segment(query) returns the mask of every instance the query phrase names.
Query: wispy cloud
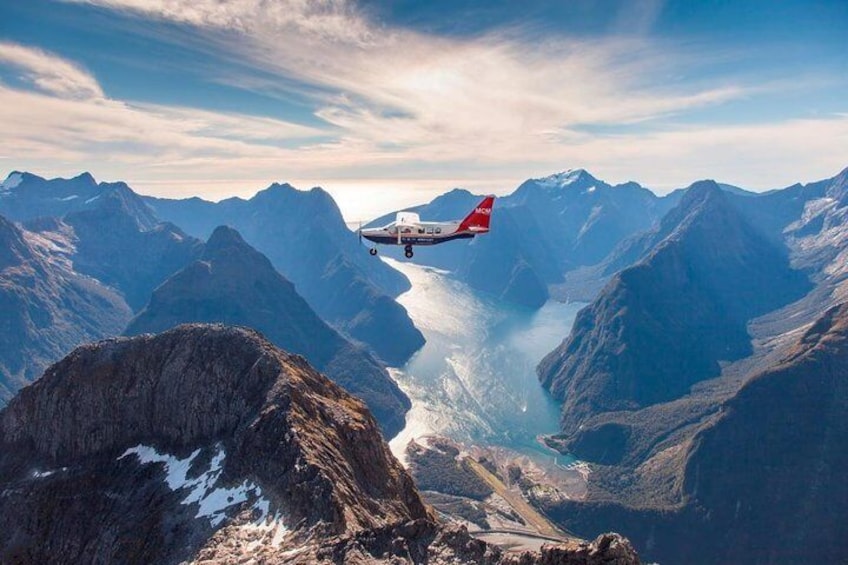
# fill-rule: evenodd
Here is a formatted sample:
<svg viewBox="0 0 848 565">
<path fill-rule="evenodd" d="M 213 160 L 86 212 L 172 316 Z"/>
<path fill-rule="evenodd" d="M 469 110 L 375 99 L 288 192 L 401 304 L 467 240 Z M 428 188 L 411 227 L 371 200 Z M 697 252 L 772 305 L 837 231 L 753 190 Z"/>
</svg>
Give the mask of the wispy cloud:
<svg viewBox="0 0 848 565">
<path fill-rule="evenodd" d="M 21 73 L 21 79 L 31 84 L 40 90 L 64 98 L 87 99 L 98 99 L 104 97 L 104 93 L 95 78 L 87 71 L 78 65 L 39 49 L 8 42 L 0 42 L 0 66 L 7 66 L 15 69 Z"/>
</svg>

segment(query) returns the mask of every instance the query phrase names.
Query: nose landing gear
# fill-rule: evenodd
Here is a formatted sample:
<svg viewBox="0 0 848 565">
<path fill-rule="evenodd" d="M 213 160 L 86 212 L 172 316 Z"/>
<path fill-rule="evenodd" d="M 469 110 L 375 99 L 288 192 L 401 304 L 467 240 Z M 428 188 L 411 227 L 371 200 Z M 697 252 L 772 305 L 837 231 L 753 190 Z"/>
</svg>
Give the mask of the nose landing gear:
<svg viewBox="0 0 848 565">
<path fill-rule="evenodd" d="M 412 245 L 406 245 L 404 249 L 406 259 L 407 258 L 412 258 L 413 256 L 413 252 Z"/>
</svg>

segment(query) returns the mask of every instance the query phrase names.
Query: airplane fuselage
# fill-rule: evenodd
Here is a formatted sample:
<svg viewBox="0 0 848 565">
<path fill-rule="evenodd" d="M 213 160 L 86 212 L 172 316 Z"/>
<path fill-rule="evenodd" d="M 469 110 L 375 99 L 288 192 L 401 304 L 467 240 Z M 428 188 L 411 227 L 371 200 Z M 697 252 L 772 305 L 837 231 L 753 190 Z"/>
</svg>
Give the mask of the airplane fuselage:
<svg viewBox="0 0 848 565">
<path fill-rule="evenodd" d="M 470 239 L 479 234 L 483 234 L 489 231 L 490 218 L 494 201 L 494 196 L 487 196 L 462 220 L 443 222 L 429 222 L 421 221 L 417 213 L 408 211 L 398 213 L 395 221 L 381 227 L 376 228 L 360 229 L 359 233 L 361 237 L 378 244 L 405 246 L 405 256 L 410 259 L 413 255 L 413 246 L 420 245 L 434 245 L 459 239 Z M 376 255 L 377 251 L 376 248 L 370 250 L 371 255 Z"/>
<path fill-rule="evenodd" d="M 434 245 L 458 239 L 469 239 L 480 233 L 484 233 L 489 230 L 478 230 L 466 229 L 459 232 L 460 222 L 420 222 L 413 224 L 398 224 L 394 222 L 382 227 L 362 230 L 362 236 L 366 239 L 375 243 L 390 245 Z"/>
</svg>

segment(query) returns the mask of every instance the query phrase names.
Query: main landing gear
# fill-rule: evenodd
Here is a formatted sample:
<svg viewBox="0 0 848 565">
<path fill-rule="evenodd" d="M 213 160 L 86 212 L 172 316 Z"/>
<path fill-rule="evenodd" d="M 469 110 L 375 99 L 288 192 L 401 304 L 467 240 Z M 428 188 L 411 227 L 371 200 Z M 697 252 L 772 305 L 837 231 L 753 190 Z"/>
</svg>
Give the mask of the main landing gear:
<svg viewBox="0 0 848 565">
<path fill-rule="evenodd" d="M 405 257 L 409 259 L 413 257 L 413 250 L 412 245 L 406 245 L 404 249 L 405 255 Z"/>
<path fill-rule="evenodd" d="M 369 254 L 372 256 L 376 256 L 378 252 L 376 248 L 370 248 L 369 250 Z"/>
</svg>

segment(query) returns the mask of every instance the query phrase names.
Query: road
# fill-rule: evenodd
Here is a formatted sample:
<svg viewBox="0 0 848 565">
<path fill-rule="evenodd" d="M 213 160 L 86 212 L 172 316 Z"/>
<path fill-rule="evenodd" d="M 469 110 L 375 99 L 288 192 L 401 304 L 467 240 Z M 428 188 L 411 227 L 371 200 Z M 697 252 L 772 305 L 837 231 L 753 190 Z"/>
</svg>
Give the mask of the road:
<svg viewBox="0 0 848 565">
<path fill-rule="evenodd" d="M 518 513 L 527 523 L 537 530 L 539 537 L 548 539 L 565 541 L 580 539 L 564 532 L 555 526 L 546 518 L 526 501 L 521 494 L 510 489 L 496 476 L 471 457 L 466 457 L 466 461 L 471 469 L 482 479 Z"/>
</svg>

